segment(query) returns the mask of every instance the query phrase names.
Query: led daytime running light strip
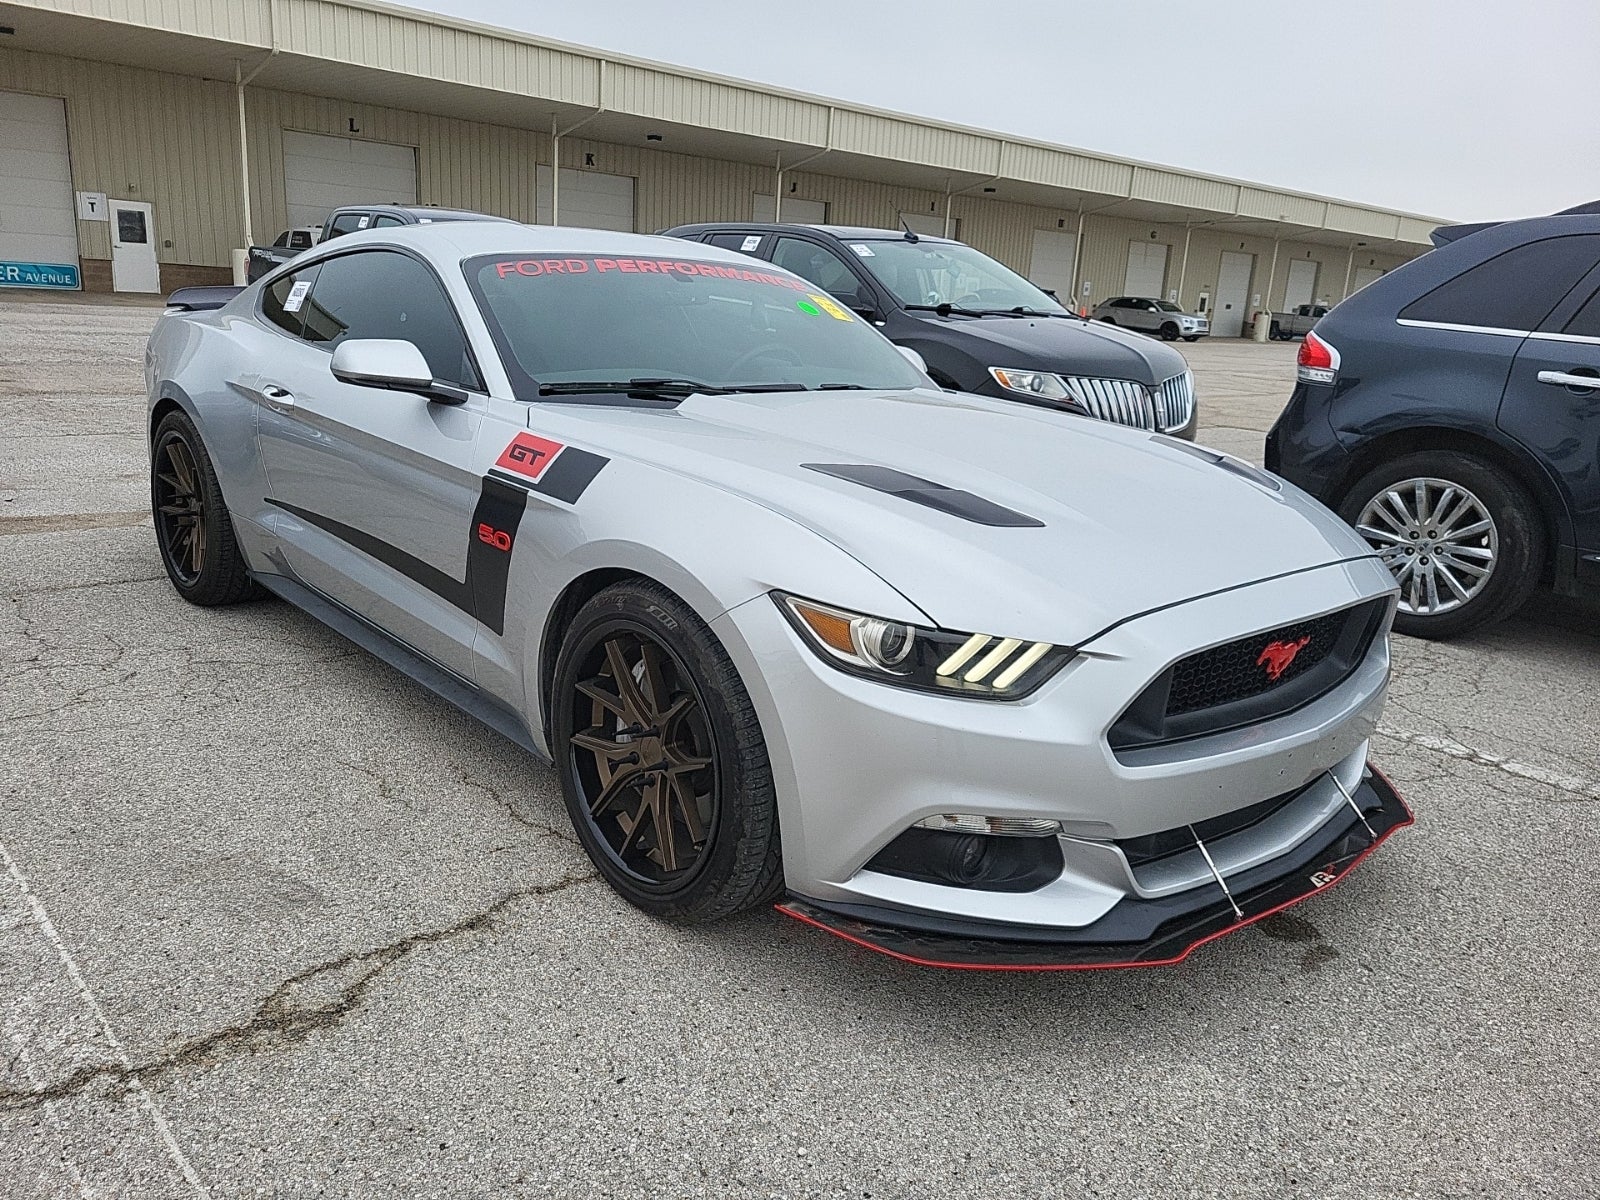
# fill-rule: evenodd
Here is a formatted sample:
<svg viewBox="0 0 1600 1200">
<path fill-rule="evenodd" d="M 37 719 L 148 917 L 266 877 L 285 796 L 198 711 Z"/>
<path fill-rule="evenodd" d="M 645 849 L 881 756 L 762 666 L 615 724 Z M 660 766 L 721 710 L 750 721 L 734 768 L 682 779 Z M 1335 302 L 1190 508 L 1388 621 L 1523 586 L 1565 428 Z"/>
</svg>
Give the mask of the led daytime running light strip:
<svg viewBox="0 0 1600 1200">
<path fill-rule="evenodd" d="M 1025 644 L 1021 639 L 998 639 L 999 643 L 972 666 L 961 678 L 963 682 L 976 684 L 982 682 Z M 1002 691 L 1012 685 L 1053 648 L 1049 643 L 1036 642 L 1029 646 L 993 679 L 991 686 Z M 974 634 L 939 665 L 935 673 L 944 679 L 953 676 L 997 640 L 990 635 Z"/>
</svg>

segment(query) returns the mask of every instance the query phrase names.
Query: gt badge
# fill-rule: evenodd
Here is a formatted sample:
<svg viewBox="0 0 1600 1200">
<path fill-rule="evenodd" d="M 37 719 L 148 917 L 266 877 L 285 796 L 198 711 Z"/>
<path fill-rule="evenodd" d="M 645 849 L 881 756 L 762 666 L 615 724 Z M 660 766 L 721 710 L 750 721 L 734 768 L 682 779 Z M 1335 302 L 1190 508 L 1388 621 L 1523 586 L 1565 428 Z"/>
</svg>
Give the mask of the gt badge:
<svg viewBox="0 0 1600 1200">
<path fill-rule="evenodd" d="M 1279 641 L 1271 642 L 1264 648 L 1256 661 L 1258 665 L 1264 666 L 1269 680 L 1277 681 L 1292 663 L 1299 653 L 1310 641 L 1309 634 L 1291 642 Z"/>
<path fill-rule="evenodd" d="M 554 460 L 565 448 L 562 444 L 524 432 L 518 433 L 495 462 L 496 467 L 532 480 L 538 480 Z"/>
</svg>

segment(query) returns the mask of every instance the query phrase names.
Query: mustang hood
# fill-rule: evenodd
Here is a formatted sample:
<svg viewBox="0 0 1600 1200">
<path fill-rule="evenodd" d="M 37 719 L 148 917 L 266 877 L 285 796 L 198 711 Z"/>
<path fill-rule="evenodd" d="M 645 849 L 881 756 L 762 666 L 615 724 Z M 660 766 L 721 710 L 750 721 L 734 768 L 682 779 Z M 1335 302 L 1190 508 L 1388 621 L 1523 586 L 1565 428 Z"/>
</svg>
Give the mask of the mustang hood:
<svg viewBox="0 0 1600 1200">
<path fill-rule="evenodd" d="M 1078 376 L 1128 379 L 1148 385 L 1156 385 L 1187 369 L 1185 360 L 1178 351 L 1152 338 L 1102 323 L 1084 321 L 1077 318 L 945 317 L 916 312 L 918 319 L 940 324 L 949 332 L 985 345 L 963 345 L 962 350 L 992 366 L 1033 369 Z"/>
<path fill-rule="evenodd" d="M 1219 465 L 1217 454 L 1135 430 L 984 398 L 925 392 L 845 392 L 693 396 L 672 410 L 592 410 L 610 447 L 658 467 L 688 475 L 776 510 L 839 546 L 895 587 L 939 626 L 1076 645 L 1126 617 L 1268 577 L 1372 554 L 1371 549 L 1330 512 L 1291 486 L 1239 466 Z M 955 491 L 907 498 L 919 489 L 905 475 Z M 804 593 L 807 580 L 771 581 Z"/>
</svg>

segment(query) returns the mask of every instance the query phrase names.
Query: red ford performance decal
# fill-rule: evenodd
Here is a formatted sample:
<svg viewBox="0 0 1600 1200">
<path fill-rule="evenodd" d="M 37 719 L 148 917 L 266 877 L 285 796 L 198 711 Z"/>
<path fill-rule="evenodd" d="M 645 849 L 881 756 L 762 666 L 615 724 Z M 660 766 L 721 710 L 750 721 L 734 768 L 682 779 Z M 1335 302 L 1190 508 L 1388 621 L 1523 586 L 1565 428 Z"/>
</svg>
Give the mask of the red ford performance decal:
<svg viewBox="0 0 1600 1200">
<path fill-rule="evenodd" d="M 528 433 L 518 433 L 495 462 L 495 467 L 537 481 L 563 449 L 565 445 Z"/>
<path fill-rule="evenodd" d="M 626 258 L 568 257 L 498 261 L 492 265 L 499 278 L 565 275 L 569 276 L 588 275 L 592 277 L 613 274 L 702 276 L 762 283 L 802 292 L 810 291 L 812 286 L 800 280 L 765 272 L 751 270 L 727 264 L 678 260 Z"/>
<path fill-rule="evenodd" d="M 1293 641 L 1274 641 L 1264 648 L 1257 660 L 1257 665 L 1264 666 L 1269 680 L 1276 681 L 1288 669 L 1299 653 L 1310 641 L 1310 636 L 1305 636 Z"/>
</svg>

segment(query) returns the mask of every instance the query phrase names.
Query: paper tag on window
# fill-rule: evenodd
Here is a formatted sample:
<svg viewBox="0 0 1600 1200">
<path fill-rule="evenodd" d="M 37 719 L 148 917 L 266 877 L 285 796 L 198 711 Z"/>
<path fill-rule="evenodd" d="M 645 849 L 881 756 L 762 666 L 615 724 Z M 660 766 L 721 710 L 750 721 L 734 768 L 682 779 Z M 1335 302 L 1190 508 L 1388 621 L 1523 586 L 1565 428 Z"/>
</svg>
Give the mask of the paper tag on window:
<svg viewBox="0 0 1600 1200">
<path fill-rule="evenodd" d="M 819 293 L 814 294 L 808 294 L 808 298 L 819 307 L 837 320 L 848 321 L 852 319 L 851 315 L 829 296 Z"/>
<path fill-rule="evenodd" d="M 849 248 L 858 256 L 864 258 L 875 256 L 870 246 L 860 243 L 852 243 Z"/>
<path fill-rule="evenodd" d="M 298 312 L 311 286 L 310 281 L 303 280 L 294 282 L 284 304 L 284 311 L 288 313 Z"/>
<path fill-rule="evenodd" d="M 363 216 L 359 219 L 357 229 L 365 229 L 368 227 L 370 220 L 370 216 Z"/>
<path fill-rule="evenodd" d="M 754 251 L 760 243 L 762 235 L 751 235 L 744 238 L 740 247 L 740 251 L 748 253 Z"/>
</svg>

